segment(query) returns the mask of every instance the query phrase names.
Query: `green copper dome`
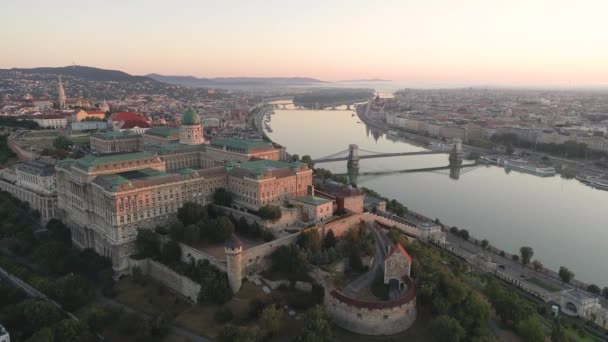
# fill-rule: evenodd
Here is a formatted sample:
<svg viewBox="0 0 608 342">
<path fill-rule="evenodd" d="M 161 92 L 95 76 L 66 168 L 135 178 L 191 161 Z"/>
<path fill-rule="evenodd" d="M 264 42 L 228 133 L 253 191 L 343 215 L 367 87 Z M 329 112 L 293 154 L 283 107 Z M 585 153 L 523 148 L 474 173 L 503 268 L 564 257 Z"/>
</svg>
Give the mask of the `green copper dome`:
<svg viewBox="0 0 608 342">
<path fill-rule="evenodd" d="M 186 110 L 182 115 L 181 122 L 182 125 L 196 125 L 201 123 L 201 121 L 199 115 L 194 111 L 191 109 Z"/>
</svg>

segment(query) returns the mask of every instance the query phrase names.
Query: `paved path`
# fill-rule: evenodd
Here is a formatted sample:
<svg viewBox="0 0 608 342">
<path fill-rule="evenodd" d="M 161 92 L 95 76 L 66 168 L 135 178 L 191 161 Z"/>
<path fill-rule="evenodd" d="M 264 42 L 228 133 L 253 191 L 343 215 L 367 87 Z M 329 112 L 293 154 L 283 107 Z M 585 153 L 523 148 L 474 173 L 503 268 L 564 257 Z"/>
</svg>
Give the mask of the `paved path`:
<svg viewBox="0 0 608 342">
<path fill-rule="evenodd" d="M 349 297 L 355 297 L 360 290 L 370 287 L 376 276 L 383 267 L 384 258 L 386 249 L 385 241 L 380 234 L 384 234 L 378 230 L 374 223 L 368 222 L 367 226 L 370 232 L 374 235 L 376 250 L 373 264 L 370 270 L 360 276 L 344 288 L 342 292 Z"/>
</svg>

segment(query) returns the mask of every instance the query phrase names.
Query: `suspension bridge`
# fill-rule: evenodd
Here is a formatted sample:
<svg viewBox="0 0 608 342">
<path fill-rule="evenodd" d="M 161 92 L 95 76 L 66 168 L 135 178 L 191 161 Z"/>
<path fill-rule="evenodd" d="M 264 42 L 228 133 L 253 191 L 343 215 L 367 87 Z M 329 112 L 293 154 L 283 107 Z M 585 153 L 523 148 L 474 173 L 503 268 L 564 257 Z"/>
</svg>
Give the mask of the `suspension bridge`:
<svg viewBox="0 0 608 342">
<path fill-rule="evenodd" d="M 324 157 L 313 160 L 315 164 L 330 162 L 347 161 L 348 168 L 359 168 L 359 160 L 365 159 L 395 157 L 414 156 L 425 155 L 444 154 L 449 153 L 449 158 L 450 166 L 458 166 L 462 164 L 464 153 L 462 147 L 462 143 L 460 139 L 455 139 L 453 147 L 450 151 L 436 151 L 432 150 L 428 151 L 404 152 L 388 152 L 390 153 L 372 151 L 360 149 L 357 144 L 350 144 L 348 149 L 340 151 Z"/>
<path fill-rule="evenodd" d="M 347 165 L 348 173 L 342 175 L 349 176 L 350 182 L 356 184 L 359 176 L 378 176 L 390 174 L 420 172 L 434 172 L 438 173 L 449 172 L 450 177 L 456 179 L 461 175 L 471 171 L 479 167 L 477 163 L 462 165 L 464 154 L 462 147 L 462 143 L 460 139 L 455 139 L 453 146 L 450 150 L 405 152 L 378 152 L 361 149 L 355 144 L 351 144 L 348 149 L 344 150 L 319 158 L 312 160 L 316 164 L 343 161 L 347 161 Z M 436 155 L 439 154 L 449 154 L 449 165 L 445 166 L 432 167 L 402 170 L 388 170 L 359 172 L 359 160 L 365 159 L 414 156 L 427 155 Z"/>
</svg>

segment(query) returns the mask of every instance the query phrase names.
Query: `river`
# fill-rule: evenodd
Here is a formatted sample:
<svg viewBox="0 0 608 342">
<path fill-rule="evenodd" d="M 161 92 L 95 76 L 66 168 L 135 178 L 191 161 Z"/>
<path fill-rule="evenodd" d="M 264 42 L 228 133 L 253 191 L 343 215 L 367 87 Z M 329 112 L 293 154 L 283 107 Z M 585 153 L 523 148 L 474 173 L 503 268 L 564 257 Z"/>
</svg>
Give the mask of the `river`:
<svg viewBox="0 0 608 342">
<path fill-rule="evenodd" d="M 508 172 L 496 166 L 482 166 L 462 173 L 457 180 L 450 177 L 448 171 L 441 171 L 373 176 L 359 176 L 358 186 L 373 189 L 389 198 L 395 198 L 411 209 L 433 218 L 438 218 L 445 224 L 466 229 L 476 238 L 485 239 L 498 248 L 517 253 L 521 246 L 531 246 L 534 251 L 534 257 L 550 268 L 556 270 L 563 265 L 573 271 L 579 280 L 595 283 L 601 287 L 608 286 L 608 191 L 597 190 L 582 184 L 575 180 L 567 180 L 558 176 L 543 178 L 515 171 Z M 318 158 L 346 149 L 350 143 L 358 144 L 360 149 L 381 152 L 395 152 L 416 151 L 425 149 L 398 138 L 394 138 L 362 123 L 352 110 L 275 110 L 269 124 L 273 132 L 266 132 L 272 140 L 285 146 L 290 154 L 309 155 Z M 448 155 L 429 155 L 360 160 L 360 172 L 409 169 L 448 165 Z M 316 165 L 339 173 L 346 173 L 346 162 L 335 162 Z"/>
</svg>

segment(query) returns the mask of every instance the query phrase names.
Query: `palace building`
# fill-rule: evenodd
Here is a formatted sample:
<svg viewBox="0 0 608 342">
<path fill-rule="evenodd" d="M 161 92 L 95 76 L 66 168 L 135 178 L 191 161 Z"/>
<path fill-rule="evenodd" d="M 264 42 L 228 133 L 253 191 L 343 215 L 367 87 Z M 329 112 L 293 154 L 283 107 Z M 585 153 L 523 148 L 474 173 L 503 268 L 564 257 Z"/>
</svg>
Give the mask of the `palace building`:
<svg viewBox="0 0 608 342">
<path fill-rule="evenodd" d="M 98 253 L 111 258 L 114 270 L 120 273 L 128 269 L 128 256 L 136 252 L 134 244 L 138 229 L 152 229 L 158 226 L 166 226 L 172 222 L 178 209 L 186 202 L 195 202 L 205 205 L 211 202 L 216 189 L 224 188 L 234 193 L 234 208 L 256 210 L 266 204 L 280 205 L 283 201 L 306 195 L 307 188 L 312 184 L 312 171 L 302 162 L 278 162 L 278 151 L 270 151 L 275 147 L 265 142 L 233 139 L 205 146 L 200 116 L 189 109 L 182 115 L 182 125 L 179 130 L 179 143 L 144 144 L 142 151 L 89 155 L 78 160 L 64 159 L 57 164 L 57 197 L 61 217 L 71 230 L 74 244 L 82 248 L 92 248 Z M 107 139 L 108 143 L 117 144 L 115 150 L 129 150 L 117 135 Z M 108 149 L 94 148 L 100 152 Z"/>
</svg>

